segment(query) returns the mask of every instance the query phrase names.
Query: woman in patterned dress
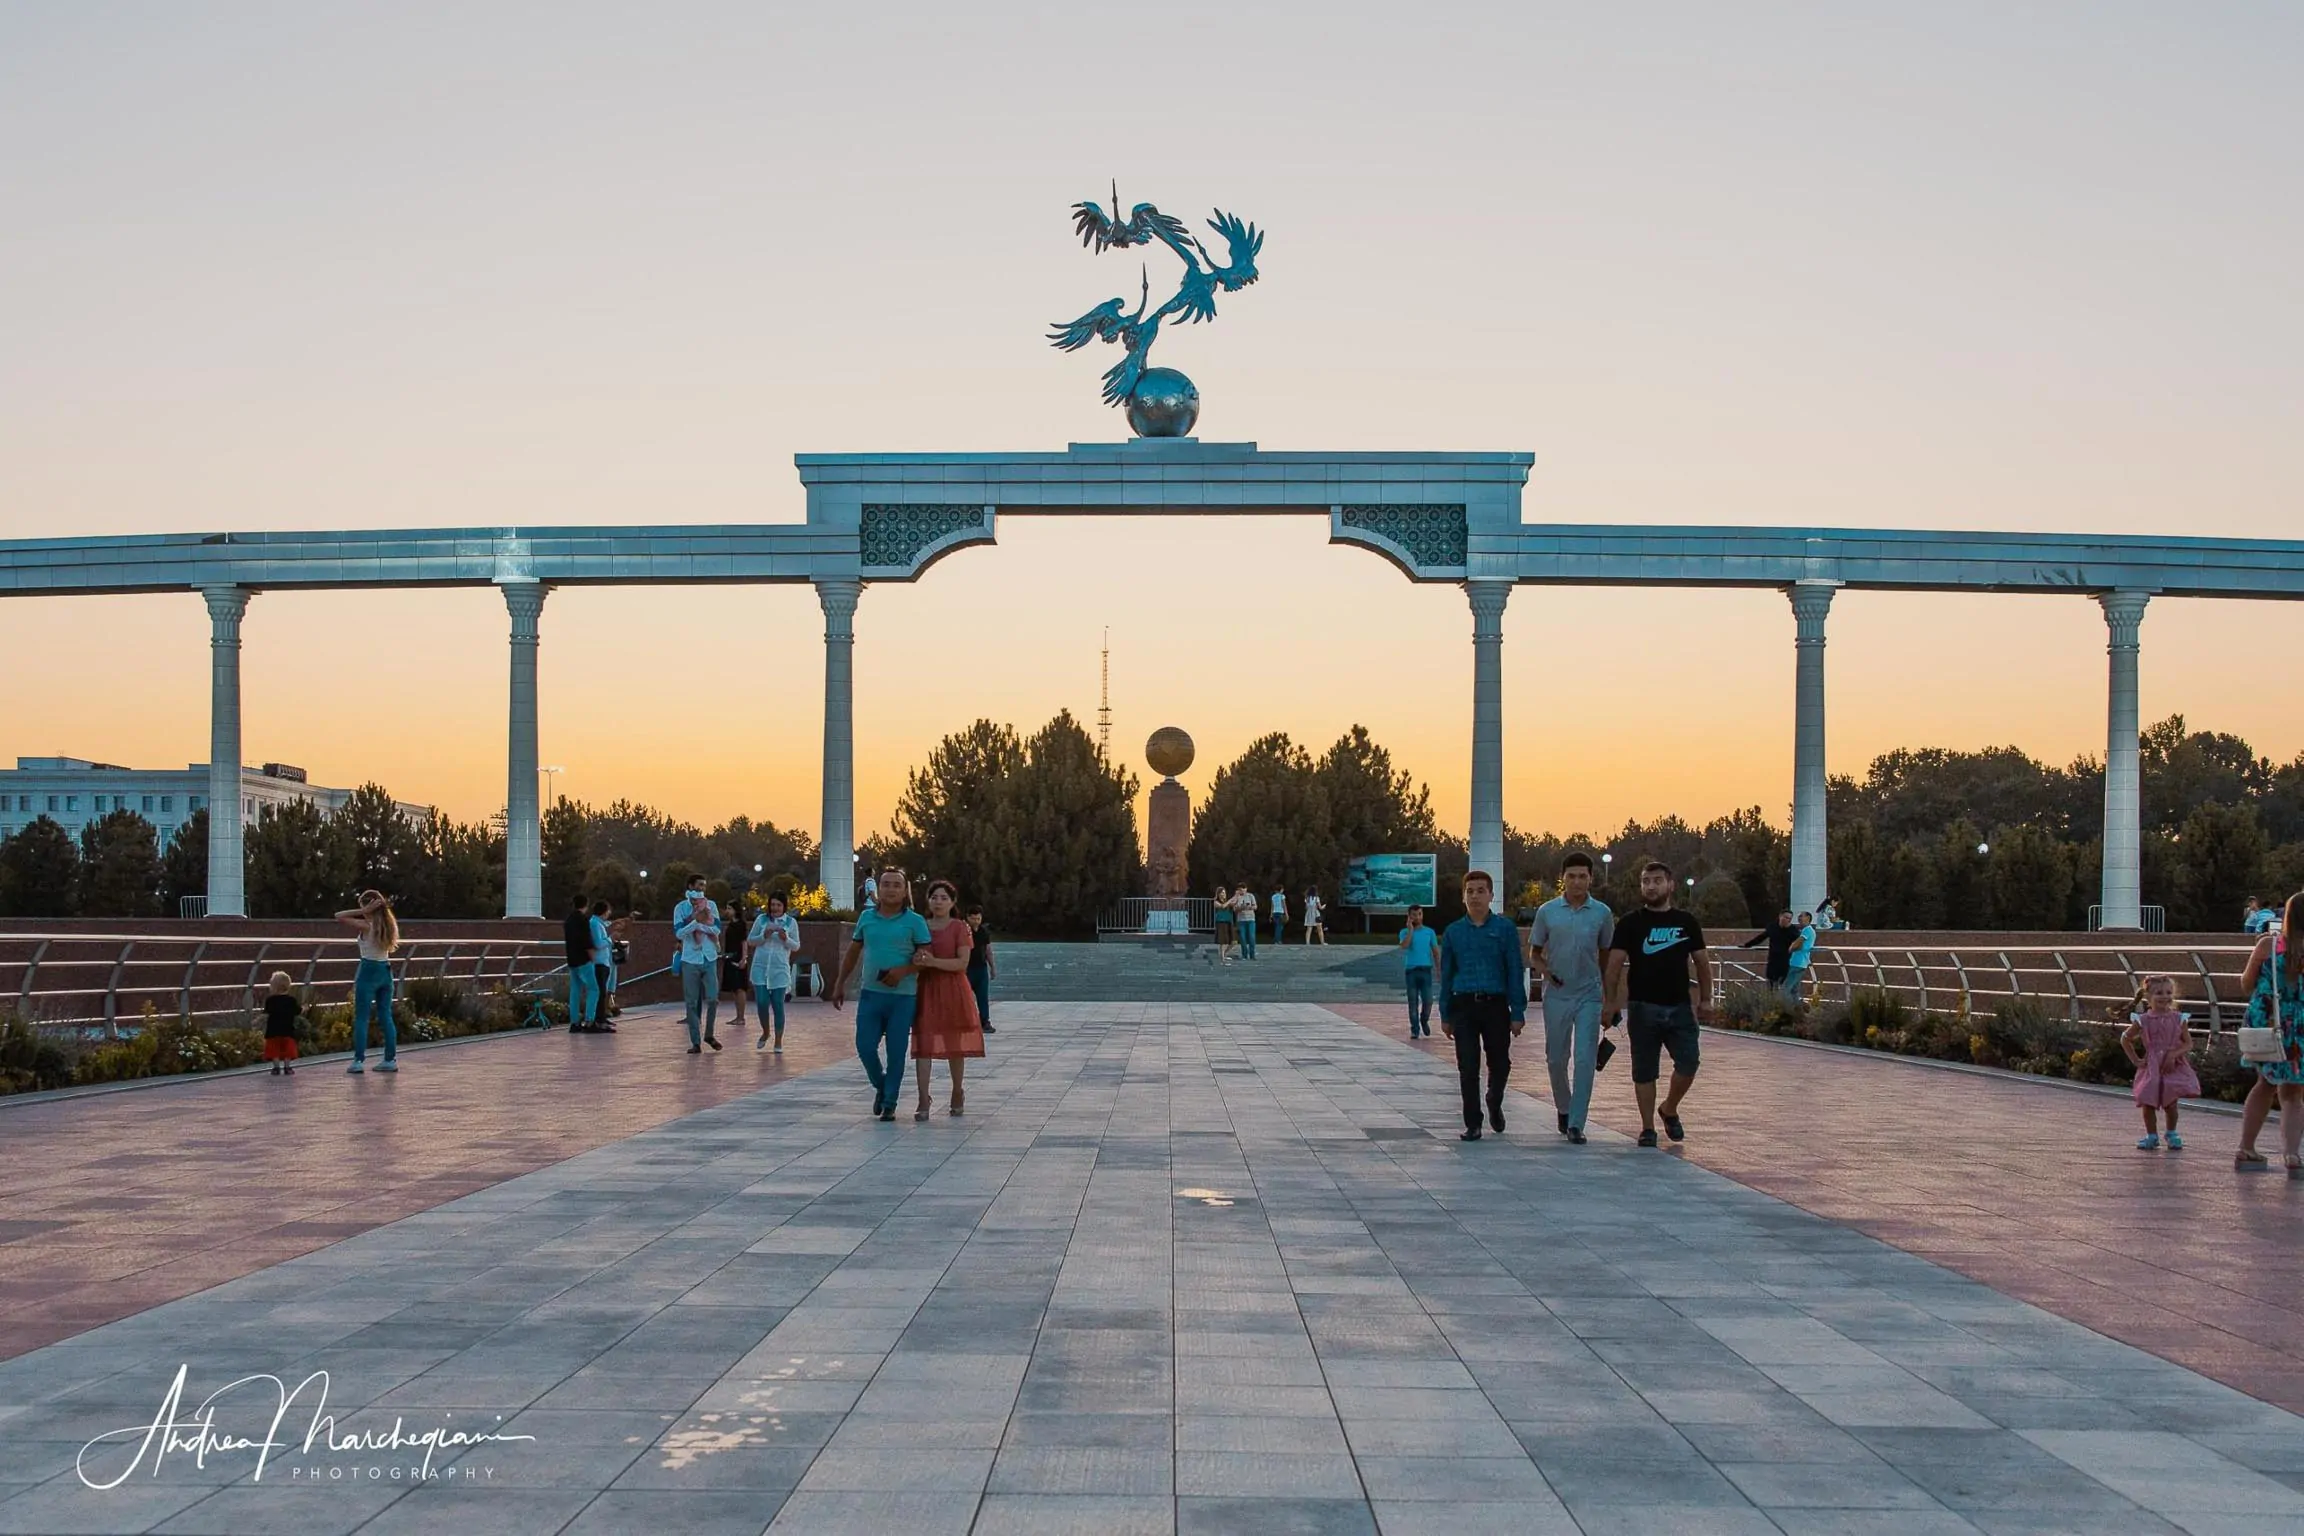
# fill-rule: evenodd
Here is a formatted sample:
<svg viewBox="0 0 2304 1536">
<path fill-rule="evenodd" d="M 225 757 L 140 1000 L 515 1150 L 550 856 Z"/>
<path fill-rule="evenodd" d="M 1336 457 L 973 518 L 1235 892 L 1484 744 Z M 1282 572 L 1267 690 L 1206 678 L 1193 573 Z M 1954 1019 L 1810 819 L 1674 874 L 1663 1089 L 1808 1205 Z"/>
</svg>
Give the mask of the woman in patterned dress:
<svg viewBox="0 0 2304 1536">
<path fill-rule="evenodd" d="M 950 881 L 939 879 L 929 883 L 927 924 L 932 938 L 925 955 L 914 951 L 918 976 L 918 1001 L 911 1046 L 919 1090 L 914 1121 L 929 1118 L 931 1062 L 947 1061 L 951 1077 L 950 1115 L 964 1114 L 964 1060 L 986 1055 L 982 1025 L 966 972 L 974 935 L 966 921 L 954 915 L 958 894 Z"/>
<path fill-rule="evenodd" d="M 2288 900 L 2281 928 L 2264 934 L 2257 942 L 2241 978 L 2241 985 L 2251 993 L 2246 1025 L 2258 1028 L 2272 1027 L 2277 1002 L 2283 1057 L 2257 1066 L 2259 1080 L 2251 1089 L 2243 1109 L 2240 1148 L 2235 1157 L 2235 1168 L 2248 1172 L 2270 1166 L 2254 1144 L 2275 1100 L 2279 1103 L 2285 1168 L 2290 1179 L 2304 1178 L 2304 1073 L 2304 930 L 2304 893 Z"/>
</svg>

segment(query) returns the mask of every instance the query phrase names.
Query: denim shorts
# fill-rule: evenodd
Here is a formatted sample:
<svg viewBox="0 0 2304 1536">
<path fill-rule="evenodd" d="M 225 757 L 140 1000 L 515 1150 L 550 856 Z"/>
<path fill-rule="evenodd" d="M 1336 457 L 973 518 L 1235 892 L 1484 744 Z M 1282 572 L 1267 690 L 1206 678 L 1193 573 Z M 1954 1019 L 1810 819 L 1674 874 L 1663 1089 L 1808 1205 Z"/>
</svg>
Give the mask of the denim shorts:
<svg viewBox="0 0 2304 1536">
<path fill-rule="evenodd" d="M 1668 1049 L 1676 1075 L 1694 1075 L 1700 1064 L 1700 1033 L 1693 1007 L 1629 1003 L 1628 1031 L 1633 1083 L 1653 1083 L 1659 1079 L 1662 1056 Z"/>
</svg>

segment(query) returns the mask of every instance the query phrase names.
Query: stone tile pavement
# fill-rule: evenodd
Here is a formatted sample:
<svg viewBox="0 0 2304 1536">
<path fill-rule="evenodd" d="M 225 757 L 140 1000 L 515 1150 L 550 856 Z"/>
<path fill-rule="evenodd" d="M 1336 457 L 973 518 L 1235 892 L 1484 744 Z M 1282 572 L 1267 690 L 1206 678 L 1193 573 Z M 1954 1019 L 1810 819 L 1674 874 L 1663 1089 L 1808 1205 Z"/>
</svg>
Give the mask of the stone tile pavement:
<svg viewBox="0 0 2304 1536">
<path fill-rule="evenodd" d="M 2198 1109 L 2184 1113 L 2185 1152 L 2137 1153 L 2138 1115 L 2125 1093 L 2101 1094 L 2004 1075 L 1949 1071 L 1869 1053 L 1833 1052 L 1731 1032 L 1707 1031 L 1699 1084 L 1687 1104 L 1690 1138 L 1676 1154 L 2295 1412 L 2304 1408 L 2304 1186 L 2277 1173 L 2234 1174 L 2238 1119 Z M 1594 1120 L 1629 1136 L 1639 1126 L 1621 1056 L 1597 1081 Z M 1538 1025 L 1516 1051 L 1512 1086 L 1549 1098 Z M 1401 1008 L 1343 1004 L 1333 1009 L 1397 1038 L 1405 1031 Z M 2277 1151 L 2276 1121 L 2260 1142 Z M 1441 1038 L 1434 1051 L 1452 1060 L 1453 1045 Z"/>
<path fill-rule="evenodd" d="M 679 1010 L 664 1006 L 627 1008 L 616 1036 L 517 1033 L 403 1050 L 400 1074 L 345 1075 L 346 1055 L 309 1058 L 291 1082 L 258 1070 L 35 1101 L 0 1100 L 0 1336 L 1 1359 L 282 1261 L 828 1062 L 853 1060 L 852 1027 L 822 1004 L 798 1003 L 790 1011 L 786 1053 L 780 1058 L 724 1033 L 730 1049 L 689 1059 Z"/>
<path fill-rule="evenodd" d="M 1009 1006 L 962 1120 L 869 1122 L 860 1074 L 844 1065 L 792 1078 L 0 1364 L 0 1531 L 1039 1532 L 2290 1532 L 2304 1527 L 2304 1420 L 1685 1161 L 1635 1150 L 1611 1133 L 1571 1150 L 1532 1103 L 1507 1136 L 1461 1145 L 1448 1067 L 1316 1006 L 1046 1005 Z M 234 1437 L 261 1439 L 279 1393 L 259 1380 L 217 1400 L 205 1462 L 106 1432 L 151 1424 L 179 1367 L 190 1439 L 199 1400 L 250 1373 L 325 1380 L 335 1435 L 417 1438 L 443 1424 L 521 1438 L 441 1450 L 422 1478 L 423 1447 L 303 1451 L 307 1385 L 260 1480 Z"/>
</svg>

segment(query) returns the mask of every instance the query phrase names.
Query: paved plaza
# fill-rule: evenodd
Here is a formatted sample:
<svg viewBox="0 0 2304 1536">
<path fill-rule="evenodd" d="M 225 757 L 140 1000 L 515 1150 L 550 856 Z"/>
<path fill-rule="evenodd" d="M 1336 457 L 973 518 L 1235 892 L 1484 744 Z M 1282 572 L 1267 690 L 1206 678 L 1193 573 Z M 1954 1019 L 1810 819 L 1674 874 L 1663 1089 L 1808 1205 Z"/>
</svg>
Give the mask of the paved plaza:
<svg viewBox="0 0 2304 1536">
<path fill-rule="evenodd" d="M 597 1121 L 585 1149 L 0 1363 L 0 1532 L 1275 1532 L 2291 1532 L 2304 1527 L 2304 1423 L 2279 1407 L 2019 1300 L 1798 1205 L 1602 1128 L 1582 1150 L 1555 1140 L 1548 1105 L 1516 1095 L 1508 1136 L 1459 1144 L 1452 1066 L 1317 1005 L 1048 1004 L 1008 1006 L 961 1118 L 873 1123 L 852 1062 L 745 1082 L 735 1053 L 694 1063 L 634 1029 L 612 1041 L 528 1037 L 414 1055 L 394 1103 L 461 1061 L 461 1111 L 431 1129 L 451 1166 L 491 1126 L 472 1080 L 536 1085 L 573 1144 Z M 207 1394 L 254 1373 L 296 1382 L 323 1369 L 337 1436 L 473 1428 L 524 1437 L 439 1452 L 421 1479 L 422 1448 L 304 1452 L 307 1387 L 259 1480 L 247 1450 L 154 1452 L 123 1427 L 150 1425 L 181 1366 L 187 1435 Z M 338 1127 L 318 1144 L 241 1148 L 240 1197 L 264 1201 L 265 1156 L 362 1166 L 391 1117 L 338 1073 L 280 1116 Z M 202 1095 L 260 1096 L 284 1085 L 240 1080 L 79 1100 L 83 1133 Z M 263 1438 L 278 1392 L 262 1382 L 219 1399 L 210 1443 Z M 1887 1096 L 1875 1115 L 1901 1142 L 1852 1144 L 1851 1158 L 1946 1159 Z M 1926 1071 L 1749 1042 L 1793 1073 L 1845 1084 L 1850 1066 Z M 612 1048 L 636 1084 L 527 1064 L 579 1047 Z M 2274 1179 L 2250 1210 L 2285 1229 L 2292 1280 L 2298 1202 Z M 832 1062 L 844 1020 L 812 1008 L 800 1022 Z M 2052 1121 L 2080 1097 L 2021 1084 Z M 538 1105 L 506 1096 L 506 1128 L 530 1126 Z M 1742 1158 L 1769 1128 L 1737 1120 Z"/>
</svg>

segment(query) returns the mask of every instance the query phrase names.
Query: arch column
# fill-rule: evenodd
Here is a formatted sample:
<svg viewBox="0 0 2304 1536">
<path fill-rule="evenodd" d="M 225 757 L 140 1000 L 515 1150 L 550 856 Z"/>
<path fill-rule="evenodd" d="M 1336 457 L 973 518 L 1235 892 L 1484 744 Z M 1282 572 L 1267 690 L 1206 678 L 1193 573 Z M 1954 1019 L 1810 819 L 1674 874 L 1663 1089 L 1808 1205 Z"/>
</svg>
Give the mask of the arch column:
<svg viewBox="0 0 2304 1536">
<path fill-rule="evenodd" d="M 1474 618 L 1473 727 L 1468 851 L 1470 868 L 1488 871 L 1496 883 L 1498 902 L 1509 899 L 1503 867 L 1503 777 L 1501 649 L 1503 637 L 1501 621 L 1514 584 L 1507 580 L 1475 579 L 1463 583 Z"/>
<path fill-rule="evenodd" d="M 1796 621 L 1795 737 L 1794 788 L 1790 853 L 1790 905 L 1795 912 L 1816 910 L 1829 895 L 1826 745 L 1826 620 L 1839 583 L 1827 581 L 1799 581 L 1785 589 Z"/>
<path fill-rule="evenodd" d="M 506 918 L 542 918 L 540 813 L 538 781 L 537 669 L 540 615 L 547 589 L 541 582 L 506 582 L 500 587 L 511 618 L 506 831 Z"/>
<path fill-rule="evenodd" d="M 213 917 L 245 917 L 244 852 L 240 777 L 242 757 L 241 702 L 241 624 L 252 592 L 234 585 L 201 589 L 211 621 L 211 730 L 207 799 L 207 915 Z"/>
<path fill-rule="evenodd" d="M 2142 928 L 2140 874 L 2141 815 L 2139 678 L 2141 621 L 2152 594 L 2146 591 L 2118 590 L 2097 595 L 2108 627 L 2109 693 L 2099 928 L 2110 930 L 2136 930 Z"/>
<path fill-rule="evenodd" d="M 826 578 L 814 583 L 825 618 L 825 681 L 820 848 L 820 879 L 835 909 L 852 909 L 855 899 L 855 852 L 853 798 L 853 676 L 854 618 L 863 583 L 856 578 Z"/>
</svg>

